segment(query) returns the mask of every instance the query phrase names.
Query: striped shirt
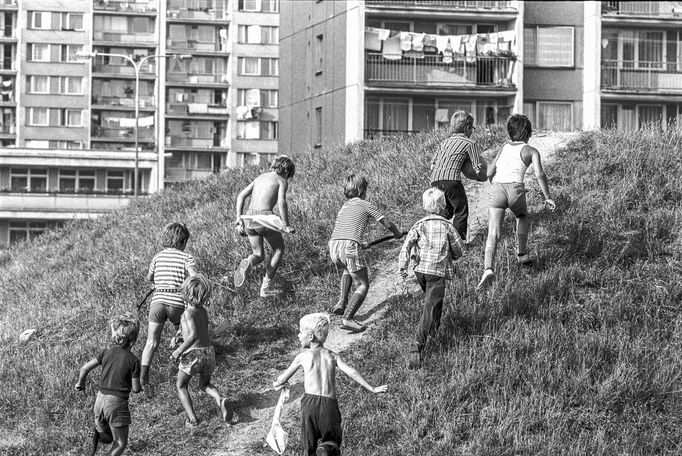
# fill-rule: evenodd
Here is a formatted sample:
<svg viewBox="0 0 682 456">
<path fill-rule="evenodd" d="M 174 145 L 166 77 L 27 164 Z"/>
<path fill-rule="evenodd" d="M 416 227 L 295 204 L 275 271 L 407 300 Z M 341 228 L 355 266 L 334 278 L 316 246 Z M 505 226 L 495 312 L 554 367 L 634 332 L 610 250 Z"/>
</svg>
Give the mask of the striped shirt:
<svg viewBox="0 0 682 456">
<path fill-rule="evenodd" d="M 384 215 L 372 204 L 361 198 L 356 197 L 346 201 L 338 213 L 333 233 L 330 240 L 353 240 L 361 244 L 364 232 L 371 217 L 378 221 L 384 218 Z"/>
<path fill-rule="evenodd" d="M 180 250 L 173 248 L 166 248 L 154 257 L 149 267 L 149 273 L 153 275 L 155 290 L 179 290 L 177 291 L 155 291 L 150 306 L 158 302 L 168 305 L 179 307 L 185 306 L 181 295 L 179 289 L 188 274 L 188 268 L 195 268 L 195 261 L 192 256 Z"/>
<path fill-rule="evenodd" d="M 464 249 L 461 238 L 451 222 L 440 216 L 431 214 L 417 222 L 409 231 L 399 254 L 399 269 L 407 269 L 411 258 L 414 258 L 416 264 L 413 271 L 417 272 L 452 279 L 454 275 L 453 261 L 461 257 Z"/>
<path fill-rule="evenodd" d="M 470 157 L 474 170 L 480 170 L 482 163 L 482 150 L 481 146 L 471 139 L 460 133 L 456 133 L 442 143 L 439 150 L 434 156 L 431 163 L 432 167 L 430 178 L 431 183 L 439 181 L 461 181 L 461 169 L 466 159 Z"/>
</svg>

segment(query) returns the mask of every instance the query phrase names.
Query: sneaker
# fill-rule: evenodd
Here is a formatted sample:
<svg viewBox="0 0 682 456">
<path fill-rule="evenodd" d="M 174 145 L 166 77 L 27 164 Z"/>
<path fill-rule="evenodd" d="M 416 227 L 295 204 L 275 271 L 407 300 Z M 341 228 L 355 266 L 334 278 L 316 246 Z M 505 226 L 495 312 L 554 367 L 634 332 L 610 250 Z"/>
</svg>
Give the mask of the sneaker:
<svg viewBox="0 0 682 456">
<path fill-rule="evenodd" d="M 220 403 L 221 412 L 223 421 L 226 422 L 230 422 L 234 416 L 234 412 L 232 408 L 230 407 L 227 399 L 223 398 Z"/>
<path fill-rule="evenodd" d="M 495 276 L 495 275 L 492 269 L 486 269 L 483 274 L 479 283 L 477 286 L 477 291 L 481 290 L 488 285 L 494 280 Z"/>
<path fill-rule="evenodd" d="M 335 445 L 330 445 L 322 444 L 320 445 L 319 445 L 316 451 L 316 456 L 339 456 L 340 454 L 337 446 Z"/>
<path fill-rule="evenodd" d="M 264 284 L 261 287 L 260 292 L 260 296 L 264 298 L 272 297 L 276 297 L 282 293 L 282 290 L 275 288 L 273 284 L 269 283 L 268 285 Z"/>
<path fill-rule="evenodd" d="M 98 430 L 94 427 L 91 436 L 91 450 L 90 455 L 93 456 L 96 454 L 100 438 Z"/>
<path fill-rule="evenodd" d="M 335 315 L 337 315 L 341 316 L 345 313 L 345 308 L 344 304 L 342 300 L 340 300 L 332 309 L 331 313 Z"/>
<path fill-rule="evenodd" d="M 234 286 L 238 288 L 242 287 L 247 278 L 247 276 L 252 267 L 250 262 L 247 258 L 242 260 L 237 268 L 234 273 Z"/>
<path fill-rule="evenodd" d="M 529 266 L 531 265 L 533 261 L 531 257 L 526 253 L 522 254 L 517 254 L 517 263 L 521 266 Z"/>
</svg>

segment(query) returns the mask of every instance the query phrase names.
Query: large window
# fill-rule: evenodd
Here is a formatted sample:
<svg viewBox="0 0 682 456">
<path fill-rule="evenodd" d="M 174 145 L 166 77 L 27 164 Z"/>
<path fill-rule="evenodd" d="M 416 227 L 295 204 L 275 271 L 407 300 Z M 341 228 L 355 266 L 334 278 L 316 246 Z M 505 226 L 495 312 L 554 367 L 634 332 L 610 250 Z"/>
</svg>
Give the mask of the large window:
<svg viewBox="0 0 682 456">
<path fill-rule="evenodd" d="M 61 76 L 60 79 L 60 94 L 82 94 L 83 92 L 82 88 L 83 84 L 83 78 L 74 76 Z"/>
<path fill-rule="evenodd" d="M 83 30 L 83 14 L 77 13 L 61 13 L 61 30 L 73 30 L 78 31 Z"/>
<path fill-rule="evenodd" d="M 122 170 L 107 170 L 106 177 L 106 189 L 107 193 L 123 193 L 125 190 L 125 172 Z"/>
<path fill-rule="evenodd" d="M 28 11 L 28 28 L 33 29 L 51 29 L 51 15 L 49 12 L 33 11 Z"/>
<path fill-rule="evenodd" d="M 48 116 L 48 108 L 39 108 L 35 107 L 33 108 L 28 108 L 28 125 L 35 126 L 45 126 L 49 125 Z"/>
<path fill-rule="evenodd" d="M 237 94 L 237 105 L 240 106 L 259 106 L 263 108 L 278 108 L 278 90 L 262 89 L 238 89 Z M 256 105 L 253 99 L 248 98 L 252 96 L 257 95 L 256 99 L 261 103 Z"/>
<path fill-rule="evenodd" d="M 27 45 L 28 57 L 30 61 L 46 62 L 50 61 L 50 45 L 42 43 L 29 43 Z"/>
<path fill-rule="evenodd" d="M 537 102 L 537 123 L 536 128 L 543 130 L 570 131 L 573 129 L 573 104 L 570 102 Z"/>
<path fill-rule="evenodd" d="M 11 244 L 32 239 L 41 234 L 47 230 L 47 223 L 39 221 L 9 221 L 9 243 Z"/>
<path fill-rule="evenodd" d="M 278 8 L 279 0 L 238 0 L 238 11 L 261 12 L 271 12 L 275 13 L 279 11 Z"/>
<path fill-rule="evenodd" d="M 27 78 L 27 85 L 29 93 L 49 93 L 49 76 L 39 75 L 28 75 Z"/>
<path fill-rule="evenodd" d="M 246 57 L 238 57 L 238 74 L 241 75 L 268 76 L 278 76 L 278 58 Z"/>
<path fill-rule="evenodd" d="M 248 25 L 238 25 L 238 43 L 257 44 L 278 44 L 278 27 L 274 26 Z"/>
<path fill-rule="evenodd" d="M 29 168 L 10 168 L 10 188 L 12 192 L 47 192 L 47 169 Z"/>
<path fill-rule="evenodd" d="M 28 125 L 33 126 L 54 126 L 81 127 L 83 124 L 83 111 L 79 109 L 57 108 L 41 108 L 33 107 L 28 109 Z"/>
<path fill-rule="evenodd" d="M 238 129 L 237 134 L 237 139 L 250 139 L 273 140 L 278 140 L 278 122 L 270 121 L 246 121 L 244 122 L 237 122 Z"/>
<path fill-rule="evenodd" d="M 83 145 L 82 141 L 62 140 L 29 139 L 25 139 L 25 144 L 27 148 L 46 149 L 83 149 Z"/>
<path fill-rule="evenodd" d="M 524 29 L 524 46 L 525 64 L 530 66 L 549 67 L 574 67 L 574 28 L 561 26 L 551 27 L 538 26 Z"/>
<path fill-rule="evenodd" d="M 61 45 L 60 54 L 60 62 L 77 62 L 82 63 L 78 56 L 78 53 L 81 53 L 83 49 L 83 45 L 76 45 L 71 44 L 67 45 Z"/>
<path fill-rule="evenodd" d="M 95 188 L 95 170 L 68 169 L 59 169 L 59 191 L 66 193 L 92 193 Z"/>
</svg>

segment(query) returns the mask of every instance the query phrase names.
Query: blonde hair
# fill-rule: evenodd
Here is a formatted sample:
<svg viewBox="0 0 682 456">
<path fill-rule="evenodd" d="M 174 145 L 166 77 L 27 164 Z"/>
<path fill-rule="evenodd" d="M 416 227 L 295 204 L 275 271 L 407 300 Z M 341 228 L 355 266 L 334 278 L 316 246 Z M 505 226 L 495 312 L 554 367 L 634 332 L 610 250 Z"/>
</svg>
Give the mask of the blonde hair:
<svg viewBox="0 0 682 456">
<path fill-rule="evenodd" d="M 357 197 L 362 198 L 365 196 L 368 184 L 367 180 L 363 177 L 352 174 L 345 178 L 344 187 L 344 196 L 348 199 Z"/>
<path fill-rule="evenodd" d="M 303 316 L 300 320 L 300 326 L 301 330 L 306 329 L 310 331 L 320 343 L 324 343 L 328 335 L 330 323 L 330 319 L 328 315 L 324 313 L 313 313 Z"/>
<path fill-rule="evenodd" d="M 295 165 L 293 161 L 287 156 L 282 154 L 275 157 L 269 169 L 282 177 L 286 179 L 292 178 L 295 173 Z"/>
<path fill-rule="evenodd" d="M 110 320 L 111 338 L 114 343 L 119 346 L 125 348 L 132 346 L 136 342 L 139 332 L 139 321 L 132 313 L 128 312 L 123 314 L 116 316 Z"/>
<path fill-rule="evenodd" d="M 206 304 L 212 295 L 212 285 L 208 278 L 203 273 L 197 273 L 197 274 L 186 279 L 181 285 L 180 290 L 184 301 L 195 306 L 200 306 Z"/>
<path fill-rule="evenodd" d="M 439 189 L 433 187 L 428 189 L 424 192 L 422 197 L 423 205 L 423 209 L 428 212 L 433 214 L 437 214 L 441 212 L 446 206 L 446 204 L 444 192 Z"/>
<path fill-rule="evenodd" d="M 450 124 L 452 129 L 454 133 L 463 133 L 468 126 L 473 126 L 474 122 L 474 118 L 468 112 L 461 110 L 454 112 L 451 118 Z"/>
</svg>

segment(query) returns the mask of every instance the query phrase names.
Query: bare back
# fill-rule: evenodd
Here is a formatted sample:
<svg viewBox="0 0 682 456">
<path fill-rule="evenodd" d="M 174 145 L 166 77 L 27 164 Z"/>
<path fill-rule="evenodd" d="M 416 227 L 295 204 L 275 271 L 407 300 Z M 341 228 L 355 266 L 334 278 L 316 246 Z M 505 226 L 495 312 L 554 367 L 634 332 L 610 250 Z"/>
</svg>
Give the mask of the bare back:
<svg viewBox="0 0 682 456">
<path fill-rule="evenodd" d="M 337 354 L 323 347 L 318 347 L 304 351 L 298 355 L 300 363 L 304 370 L 304 381 L 305 393 L 332 398 L 336 398 L 335 378 L 337 363 Z"/>
<path fill-rule="evenodd" d="M 257 210 L 273 210 L 278 201 L 278 196 L 280 191 L 280 187 L 286 183 L 285 179 L 274 172 L 268 172 L 260 175 L 253 181 L 251 194 L 250 209 Z"/>
<path fill-rule="evenodd" d="M 188 340 L 193 336 L 196 338 L 193 343 L 189 348 L 200 348 L 212 346 L 208 329 L 208 313 L 204 307 L 196 307 L 194 308 L 188 307 L 183 314 L 181 320 L 181 329 L 184 340 Z"/>
</svg>

